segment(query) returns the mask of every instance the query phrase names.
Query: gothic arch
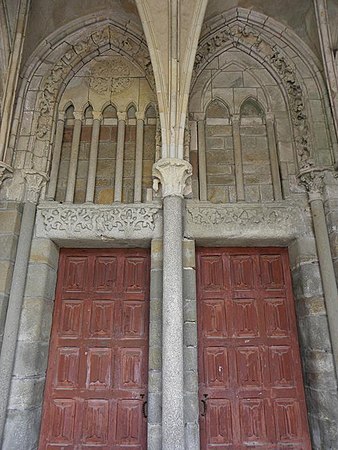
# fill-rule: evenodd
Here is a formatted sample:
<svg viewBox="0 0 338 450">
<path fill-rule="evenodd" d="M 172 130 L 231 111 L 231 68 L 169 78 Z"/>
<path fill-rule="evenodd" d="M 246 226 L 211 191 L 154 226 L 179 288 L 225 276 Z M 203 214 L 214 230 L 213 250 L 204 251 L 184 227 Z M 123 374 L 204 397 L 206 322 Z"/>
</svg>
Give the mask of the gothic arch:
<svg viewBox="0 0 338 450">
<path fill-rule="evenodd" d="M 97 17 L 86 27 L 85 32 L 79 32 L 80 23 L 72 23 L 62 29 L 60 33 L 61 38 L 57 41 L 55 32 L 49 39 L 53 44 L 47 53 L 45 45 L 41 45 L 36 51 L 26 66 L 25 82 L 21 87 L 21 91 L 19 95 L 24 100 L 16 108 L 16 118 L 27 121 L 31 137 L 28 148 L 22 145 L 26 131 L 22 129 L 18 131 L 14 129 L 12 134 L 19 136 L 12 148 L 12 150 L 29 152 L 29 157 L 16 159 L 14 163 L 14 169 L 28 168 L 48 173 L 48 163 L 56 122 L 57 107 L 66 88 L 68 83 L 83 66 L 95 57 L 102 55 L 109 49 L 124 57 L 144 75 L 153 90 L 154 82 L 149 53 L 143 37 L 131 27 L 127 29 L 108 18 L 98 21 Z"/>
<path fill-rule="evenodd" d="M 256 12 L 253 16 L 249 15 L 249 11 L 241 8 L 236 8 L 209 24 L 204 24 L 204 29 L 209 31 L 202 34 L 196 55 L 191 90 L 202 71 L 214 58 L 232 48 L 238 49 L 251 56 L 267 69 L 277 82 L 283 86 L 283 90 L 289 106 L 295 140 L 298 165 L 300 170 L 305 170 L 317 165 L 332 167 L 333 162 L 332 144 L 335 140 L 330 119 L 325 116 L 324 109 L 328 104 L 327 96 L 322 79 L 318 72 L 319 64 L 316 58 L 303 42 L 293 33 L 289 30 L 285 31 L 277 22 Z M 314 154 L 314 148 L 318 149 L 319 127 L 315 129 L 311 116 L 315 102 L 311 100 L 320 100 L 321 106 L 321 115 L 330 131 L 326 136 L 326 142 L 321 155 Z M 312 98 L 308 93 L 312 91 Z"/>
</svg>

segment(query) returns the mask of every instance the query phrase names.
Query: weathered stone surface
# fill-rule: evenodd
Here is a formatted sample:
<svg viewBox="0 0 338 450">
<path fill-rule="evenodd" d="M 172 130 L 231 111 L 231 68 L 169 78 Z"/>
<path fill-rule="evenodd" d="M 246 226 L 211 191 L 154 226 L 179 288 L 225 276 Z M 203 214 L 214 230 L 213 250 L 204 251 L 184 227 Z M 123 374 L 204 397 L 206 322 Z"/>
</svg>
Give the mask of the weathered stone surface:
<svg viewBox="0 0 338 450">
<path fill-rule="evenodd" d="M 41 407 L 37 408 L 33 408 L 21 411 L 15 410 L 9 410 L 7 418 L 4 439 L 2 450 L 23 450 L 23 448 L 29 450 L 34 450 L 37 448 L 39 435 L 41 412 Z"/>
</svg>

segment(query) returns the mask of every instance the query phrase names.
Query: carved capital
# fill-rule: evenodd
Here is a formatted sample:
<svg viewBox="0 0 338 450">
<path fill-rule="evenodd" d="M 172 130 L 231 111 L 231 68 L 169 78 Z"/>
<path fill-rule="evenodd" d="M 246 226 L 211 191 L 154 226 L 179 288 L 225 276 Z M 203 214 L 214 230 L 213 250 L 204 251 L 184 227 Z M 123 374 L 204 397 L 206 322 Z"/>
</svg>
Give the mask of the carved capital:
<svg viewBox="0 0 338 450">
<path fill-rule="evenodd" d="M 33 203 L 37 203 L 38 202 L 41 190 L 46 184 L 48 180 L 48 176 L 44 173 L 38 172 L 32 169 L 27 169 L 24 173 L 24 177 L 26 181 L 26 193 L 25 197 L 26 201 Z"/>
<path fill-rule="evenodd" d="M 10 177 L 12 177 L 13 171 L 13 169 L 8 165 L 3 162 L 0 161 L 0 187 L 4 180 Z"/>
<path fill-rule="evenodd" d="M 315 169 L 299 173 L 299 178 L 300 182 L 305 188 L 308 193 L 310 202 L 318 199 L 322 199 L 322 197 L 324 186 L 324 182 L 325 170 Z"/>
<path fill-rule="evenodd" d="M 153 189 L 157 192 L 159 188 L 159 182 L 162 187 L 162 197 L 173 196 L 178 196 L 182 197 L 191 193 L 191 187 L 190 178 L 192 174 L 192 167 L 190 163 L 182 159 L 170 158 L 160 160 L 154 164 L 152 174 L 154 179 L 153 182 Z"/>
</svg>

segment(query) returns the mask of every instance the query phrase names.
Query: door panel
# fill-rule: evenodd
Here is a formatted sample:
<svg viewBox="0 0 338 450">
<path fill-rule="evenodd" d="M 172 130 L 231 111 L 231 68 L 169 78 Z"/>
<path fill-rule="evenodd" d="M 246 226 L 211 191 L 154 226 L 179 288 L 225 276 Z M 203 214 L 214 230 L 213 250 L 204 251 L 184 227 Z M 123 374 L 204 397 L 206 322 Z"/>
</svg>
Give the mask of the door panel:
<svg viewBox="0 0 338 450">
<path fill-rule="evenodd" d="M 39 449 L 112 450 L 130 449 L 139 450 L 146 448 L 146 420 L 143 414 L 143 405 L 146 399 L 147 385 L 149 291 L 149 255 L 147 250 L 62 250 L 60 256 L 59 273 L 55 304 L 40 442 Z"/>
<path fill-rule="evenodd" d="M 279 248 L 249 249 L 199 248 L 197 252 L 199 357 L 199 382 L 201 445 L 202 450 L 230 449 L 237 450 L 252 448 L 275 450 L 286 448 L 310 450 L 311 446 L 308 431 L 295 316 L 288 262 L 287 250 Z"/>
</svg>

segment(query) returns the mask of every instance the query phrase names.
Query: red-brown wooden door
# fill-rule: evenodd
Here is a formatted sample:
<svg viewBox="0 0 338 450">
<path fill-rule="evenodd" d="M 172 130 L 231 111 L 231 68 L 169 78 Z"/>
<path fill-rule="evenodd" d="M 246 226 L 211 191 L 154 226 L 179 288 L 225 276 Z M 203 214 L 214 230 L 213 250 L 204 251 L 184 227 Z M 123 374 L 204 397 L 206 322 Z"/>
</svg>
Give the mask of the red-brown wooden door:
<svg viewBox="0 0 338 450">
<path fill-rule="evenodd" d="M 107 250 L 62 250 L 60 256 L 59 271 L 52 331 L 39 450 L 112 450 L 119 449 L 140 450 L 146 448 L 146 431 L 145 404 L 147 391 L 149 265 L 149 251 L 129 249 L 120 250 L 111 249 Z"/>
<path fill-rule="evenodd" d="M 201 448 L 205 450 L 244 449 L 253 448 L 277 450 L 281 449 L 306 450 L 311 449 L 308 430 L 293 298 L 292 294 L 287 251 L 281 248 L 247 249 L 199 248 L 198 253 L 198 320 L 199 342 L 199 383 Z"/>
</svg>

